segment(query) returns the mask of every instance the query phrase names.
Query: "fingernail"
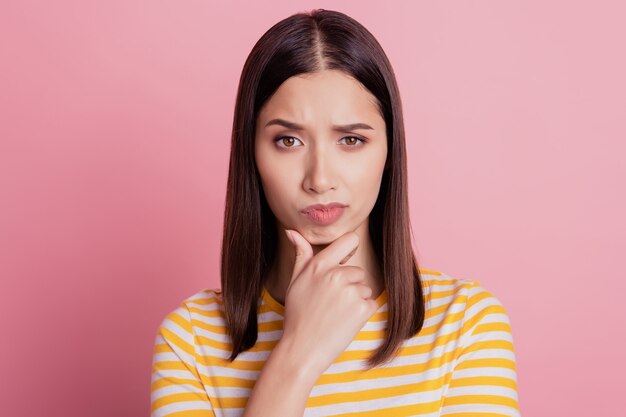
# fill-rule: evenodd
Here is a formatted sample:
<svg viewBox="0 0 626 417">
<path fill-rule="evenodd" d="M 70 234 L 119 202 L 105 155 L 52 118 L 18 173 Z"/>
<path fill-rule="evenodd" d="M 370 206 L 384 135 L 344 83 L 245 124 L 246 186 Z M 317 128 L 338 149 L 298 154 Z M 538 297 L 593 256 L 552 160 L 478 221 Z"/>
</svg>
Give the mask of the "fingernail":
<svg viewBox="0 0 626 417">
<path fill-rule="evenodd" d="M 354 250 L 340 261 L 340 265 L 341 263 L 342 265 L 348 261 L 355 253 L 356 251 L 356 247 Z"/>
<path fill-rule="evenodd" d="M 289 230 L 285 230 L 285 234 L 286 232 L 287 237 L 290 241 L 291 243 L 295 245 L 295 243 L 291 233 Z"/>
</svg>

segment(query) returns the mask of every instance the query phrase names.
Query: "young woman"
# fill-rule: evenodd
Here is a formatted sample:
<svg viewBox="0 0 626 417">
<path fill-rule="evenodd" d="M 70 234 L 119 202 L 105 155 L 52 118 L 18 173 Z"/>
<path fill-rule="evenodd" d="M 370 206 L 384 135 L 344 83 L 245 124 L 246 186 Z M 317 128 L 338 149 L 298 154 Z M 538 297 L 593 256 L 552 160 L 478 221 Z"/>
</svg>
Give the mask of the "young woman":
<svg viewBox="0 0 626 417">
<path fill-rule="evenodd" d="M 268 30 L 253 48 L 242 71 L 235 109 L 222 248 L 221 288 L 205 289 L 188 298 L 164 319 L 157 333 L 153 360 L 151 397 L 153 417 L 372 416 L 518 416 L 515 360 L 508 315 L 499 301 L 476 282 L 418 268 L 411 245 L 408 210 L 405 140 L 400 97 L 391 65 L 378 42 L 362 25 L 344 14 L 324 9 L 287 17 Z"/>
</svg>

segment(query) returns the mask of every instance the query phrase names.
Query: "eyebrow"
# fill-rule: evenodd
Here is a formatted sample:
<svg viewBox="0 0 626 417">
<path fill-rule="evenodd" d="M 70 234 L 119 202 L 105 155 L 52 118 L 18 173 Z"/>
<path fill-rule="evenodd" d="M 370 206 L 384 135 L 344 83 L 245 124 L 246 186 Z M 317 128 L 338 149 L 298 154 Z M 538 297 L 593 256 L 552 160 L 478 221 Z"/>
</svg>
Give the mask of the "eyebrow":
<svg viewBox="0 0 626 417">
<path fill-rule="evenodd" d="M 372 127 L 364 123 L 351 123 L 353 124 L 341 125 L 333 125 L 333 130 L 341 132 L 349 132 L 354 130 L 363 129 L 369 129 L 373 130 Z M 304 127 L 298 124 L 284 120 L 284 119 L 276 118 L 278 119 L 273 119 L 268 122 L 265 127 L 272 125 L 280 125 L 293 130 L 304 130 Z"/>
</svg>

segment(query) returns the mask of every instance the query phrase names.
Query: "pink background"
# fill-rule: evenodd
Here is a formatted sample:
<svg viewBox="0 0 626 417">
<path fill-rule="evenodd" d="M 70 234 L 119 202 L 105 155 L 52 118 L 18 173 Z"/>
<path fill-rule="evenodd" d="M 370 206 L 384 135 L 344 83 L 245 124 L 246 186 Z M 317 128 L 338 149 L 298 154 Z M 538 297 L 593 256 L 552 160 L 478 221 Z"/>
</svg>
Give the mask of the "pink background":
<svg viewBox="0 0 626 417">
<path fill-rule="evenodd" d="M 614 415 L 623 410 L 625 318 L 624 299 L 625 198 L 626 106 L 623 9 L 619 2 L 521 1 L 411 2 L 300 2 L 286 1 L 219 4 L 208 1 L 35 1 L 3 2 L 0 11 L 0 236 L 1 414 L 8 416 L 148 416 L 151 351 L 158 323 L 183 300 L 203 288 L 219 286 L 218 268 L 233 107 L 238 80 L 245 59 L 256 40 L 273 24 L 292 13 L 317 7 L 340 10 L 356 18 L 378 38 L 394 66 L 402 94 L 407 133 L 412 227 L 420 266 L 457 277 L 476 279 L 503 302 L 512 320 L 518 365 L 521 412 L 527 416 L 565 416 Z"/>
</svg>

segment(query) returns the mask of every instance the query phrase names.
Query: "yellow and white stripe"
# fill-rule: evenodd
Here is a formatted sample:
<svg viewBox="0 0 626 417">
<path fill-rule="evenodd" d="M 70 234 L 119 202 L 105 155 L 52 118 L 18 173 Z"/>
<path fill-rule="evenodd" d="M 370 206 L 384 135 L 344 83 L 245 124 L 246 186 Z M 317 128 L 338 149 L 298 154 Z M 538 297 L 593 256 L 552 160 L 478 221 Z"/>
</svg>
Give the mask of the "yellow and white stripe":
<svg viewBox="0 0 626 417">
<path fill-rule="evenodd" d="M 377 298 L 378 309 L 346 349 L 319 378 L 307 401 L 304 417 L 338 416 L 347 417 L 455 416 L 460 417 L 487 416 L 519 416 L 515 359 L 510 322 L 500 301 L 473 280 L 452 278 L 438 271 L 420 269 L 426 300 L 426 314 L 424 327 L 418 334 L 403 343 L 398 353 L 390 362 L 365 372 L 365 361 L 382 342 L 387 318 L 387 291 Z M 242 415 L 248 398 L 268 356 L 282 335 L 284 308 L 264 289 L 259 300 L 259 336 L 254 348 L 241 353 L 232 364 L 227 360 L 231 351 L 230 337 L 226 333 L 222 294 L 219 289 L 204 289 L 187 299 L 163 320 L 156 336 L 152 366 L 151 417 L 234 417 Z"/>
</svg>

